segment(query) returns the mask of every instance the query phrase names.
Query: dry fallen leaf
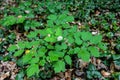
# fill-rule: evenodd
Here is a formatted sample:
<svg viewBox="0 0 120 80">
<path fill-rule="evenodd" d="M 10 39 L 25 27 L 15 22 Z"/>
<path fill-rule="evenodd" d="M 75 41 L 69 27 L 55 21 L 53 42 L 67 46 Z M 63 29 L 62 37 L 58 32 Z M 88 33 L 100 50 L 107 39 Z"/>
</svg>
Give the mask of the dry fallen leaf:
<svg viewBox="0 0 120 80">
<path fill-rule="evenodd" d="M 95 12 L 95 16 L 98 16 L 100 13 L 100 11 L 96 10 Z"/>
<path fill-rule="evenodd" d="M 115 64 L 114 65 L 115 69 L 120 70 L 120 66 Z"/>
<path fill-rule="evenodd" d="M 102 69 L 107 70 L 108 68 L 105 64 L 101 63 L 97 65 L 97 69 L 100 69 L 98 70 Z"/>
<path fill-rule="evenodd" d="M 98 58 L 96 61 L 97 64 L 100 64 L 101 62 L 100 58 L 99 60 Z"/>
<path fill-rule="evenodd" d="M 71 80 L 71 71 L 69 70 L 68 69 L 65 73 L 65 79 L 67 80 Z"/>
<path fill-rule="evenodd" d="M 104 71 L 106 70 L 102 70 L 101 73 L 104 77 L 108 77 L 112 74 L 109 72 Z"/>
<path fill-rule="evenodd" d="M 1 75 L 0 76 L 0 80 L 4 80 L 6 78 L 10 76 L 10 72 L 7 72 Z"/>
<path fill-rule="evenodd" d="M 84 74 L 84 72 L 77 69 L 76 71 L 75 69 L 75 75 L 79 77 L 83 76 Z"/>
<path fill-rule="evenodd" d="M 80 78 L 75 78 L 75 80 L 83 80 Z"/>
<path fill-rule="evenodd" d="M 110 71 L 112 74 L 115 70 L 115 68 L 114 63 L 111 63 L 110 66 Z"/>
<path fill-rule="evenodd" d="M 79 68 L 83 69 L 84 68 L 88 65 L 88 63 L 83 61 L 84 60 L 80 59 L 78 60 Z"/>
<path fill-rule="evenodd" d="M 18 71 L 18 70 L 16 66 L 15 62 L 10 61 L 6 61 L 6 62 L 1 61 L 0 66 L 0 80 L 5 80 L 3 79 L 9 78 L 11 80 L 15 80 L 16 74 Z"/>
</svg>

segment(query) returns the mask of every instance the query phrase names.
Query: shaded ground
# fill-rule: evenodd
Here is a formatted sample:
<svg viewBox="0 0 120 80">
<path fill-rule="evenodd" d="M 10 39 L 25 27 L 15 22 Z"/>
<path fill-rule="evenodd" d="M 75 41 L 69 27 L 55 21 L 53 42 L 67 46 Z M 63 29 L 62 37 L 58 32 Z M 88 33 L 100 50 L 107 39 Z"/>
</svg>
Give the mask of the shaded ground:
<svg viewBox="0 0 120 80">
<path fill-rule="evenodd" d="M 105 9 L 96 9 L 98 10 L 94 10 L 91 14 L 88 15 L 91 17 L 89 20 L 84 20 L 80 18 L 75 18 L 76 21 L 70 24 L 76 24 L 81 29 L 89 30 L 92 34 L 98 34 L 100 33 L 104 35 L 103 41 L 107 43 L 108 45 L 108 52 L 107 50 L 105 55 L 104 53 L 100 58 L 96 58 L 92 57 L 90 62 L 88 63 L 84 62 L 80 59 L 75 58 L 73 62 L 74 65 L 73 65 L 71 69 L 70 70 L 69 66 L 65 73 L 62 72 L 58 74 L 52 74 L 52 78 L 46 79 L 47 77 L 47 75 L 41 79 L 40 80 L 44 79 L 49 80 L 86 80 L 87 76 L 91 78 L 91 80 L 95 80 L 114 79 L 118 79 L 118 78 L 120 75 L 120 62 L 119 64 L 120 57 L 119 53 L 120 53 L 120 31 L 120 12 L 118 11 L 112 12 L 108 9 L 104 10 Z M 0 80 L 7 80 L 7 79 L 11 80 L 15 80 L 15 76 L 16 76 L 20 69 L 12 59 L 11 55 L 6 56 L 4 56 L 8 54 L 6 48 L 11 44 L 18 41 L 19 40 L 23 40 L 27 38 L 25 37 L 28 32 L 21 33 L 18 28 L 17 25 L 13 25 L 15 26 L 14 28 L 10 30 L 6 30 L 4 27 L 0 26 L 1 32 L 4 31 L 8 31 L 5 33 L 1 34 L 0 41 L 2 43 L 6 42 L 5 44 L 1 44 L 2 46 L 0 47 L 1 49 L 1 55 L 6 57 L 1 57 L 0 68 Z M 9 7 L 14 6 L 18 6 L 18 3 L 11 0 L 6 0 L 4 1 L 0 1 L 0 11 L 1 9 L 0 15 L 0 19 L 2 19 L 6 12 L 7 15 L 16 15 L 10 11 L 9 12 Z M 45 26 L 46 22 L 46 16 L 51 13 L 48 13 L 44 14 L 44 12 L 40 14 L 35 14 L 36 17 L 32 18 L 27 18 L 30 19 L 37 20 L 41 19 Z M 75 13 L 76 13 L 80 10 L 77 10 L 77 7 L 73 6 L 71 7 L 70 8 L 71 14 L 76 15 Z M 15 33 L 15 37 L 16 36 L 13 40 L 6 36 L 10 36 L 9 33 Z M 25 77 L 24 76 L 24 80 L 30 80 Z M 48 72 L 43 72 L 43 76 L 44 75 Z M 36 78 L 32 78 L 31 80 L 36 80 Z M 28 13 L 28 11 L 25 11 L 25 13 Z M 47 8 L 42 8 L 45 9 Z M 40 15 L 43 14 L 45 15 Z M 87 26 L 89 27 L 86 27 Z M 10 40 L 12 41 L 9 41 Z"/>
</svg>

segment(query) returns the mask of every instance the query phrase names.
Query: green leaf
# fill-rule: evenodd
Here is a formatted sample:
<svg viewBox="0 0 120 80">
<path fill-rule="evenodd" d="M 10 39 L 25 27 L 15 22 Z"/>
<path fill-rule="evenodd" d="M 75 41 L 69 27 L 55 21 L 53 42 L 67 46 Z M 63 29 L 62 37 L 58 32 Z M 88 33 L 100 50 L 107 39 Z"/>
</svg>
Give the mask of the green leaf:
<svg viewBox="0 0 120 80">
<path fill-rule="evenodd" d="M 95 47 L 92 46 L 88 47 L 89 52 L 90 50 L 91 55 L 95 57 L 99 57 L 100 55 L 99 50 Z"/>
<path fill-rule="evenodd" d="M 56 42 L 56 37 L 52 35 L 50 36 L 45 37 L 45 39 L 44 40 L 48 42 Z"/>
<path fill-rule="evenodd" d="M 67 53 L 68 55 L 72 54 L 76 54 L 74 52 L 74 49 L 70 49 Z"/>
<path fill-rule="evenodd" d="M 75 42 L 77 45 L 81 45 L 83 41 L 79 38 L 75 38 Z"/>
<path fill-rule="evenodd" d="M 54 29 L 52 28 L 47 28 L 45 32 L 49 34 L 53 34 L 54 33 Z"/>
<path fill-rule="evenodd" d="M 26 21 L 25 22 L 25 26 L 24 24 L 25 28 L 25 29 L 27 32 L 30 28 L 35 29 L 37 27 L 41 26 L 40 22 L 38 22 L 34 20 L 30 21 L 32 20 L 28 20 Z"/>
<path fill-rule="evenodd" d="M 75 42 L 77 45 L 81 45 L 83 42 L 80 38 L 80 34 L 81 33 L 77 32 L 75 33 L 74 34 Z"/>
<path fill-rule="evenodd" d="M 72 63 L 71 57 L 68 55 L 67 54 L 64 58 L 67 64 L 71 65 Z"/>
<path fill-rule="evenodd" d="M 102 41 L 102 36 L 100 35 L 96 35 L 92 37 L 91 38 L 90 42 L 94 44 L 97 44 Z"/>
<path fill-rule="evenodd" d="M 56 33 L 54 34 L 57 36 L 62 36 L 62 29 L 58 28 L 56 29 L 55 30 Z"/>
<path fill-rule="evenodd" d="M 87 77 L 90 79 L 94 78 L 92 77 L 97 78 L 101 78 L 102 76 L 100 72 L 96 69 L 96 66 L 90 63 L 88 66 Z"/>
<path fill-rule="evenodd" d="M 64 72 L 65 70 L 65 65 L 64 61 L 59 61 L 54 64 L 53 65 L 55 73 L 58 73 L 62 71 Z"/>
<path fill-rule="evenodd" d="M 39 27 L 40 26 L 40 22 L 39 22 L 32 20 L 32 22 L 30 24 L 31 28 Z"/>
<path fill-rule="evenodd" d="M 29 18 L 35 18 L 35 16 L 29 8 L 29 14 L 25 15 Z M 39 26 L 30 26 L 33 28 L 37 27 Z M 32 19 L 32 21 L 33 21 L 33 20 Z M 40 25 L 40 24 L 39 23 L 39 25 Z"/>
<path fill-rule="evenodd" d="M 51 20 L 47 20 L 47 26 L 50 27 L 54 27 L 53 21 Z"/>
<path fill-rule="evenodd" d="M 41 65 L 39 66 L 44 66 L 46 62 L 44 59 L 42 60 L 40 60 L 39 64 Z"/>
<path fill-rule="evenodd" d="M 48 18 L 49 19 L 53 21 L 54 21 L 58 18 L 57 17 L 56 15 L 49 15 Z"/>
<path fill-rule="evenodd" d="M 74 38 L 72 36 L 68 36 L 67 38 L 69 43 L 74 43 Z"/>
<path fill-rule="evenodd" d="M 20 72 L 16 75 L 15 80 L 24 80 L 24 72 L 22 71 Z"/>
<path fill-rule="evenodd" d="M 23 2 L 24 5 L 28 7 L 29 6 L 33 3 L 29 1 L 25 1 L 27 2 Z M 21 4 L 22 4 L 22 3 L 21 2 Z"/>
<path fill-rule="evenodd" d="M 63 52 L 55 51 L 56 55 L 59 55 L 57 56 L 63 58 L 65 53 Z"/>
<path fill-rule="evenodd" d="M 66 22 L 66 20 L 65 20 L 67 16 L 66 14 L 61 14 L 60 16 L 59 14 L 58 20 L 61 21 Z"/>
<path fill-rule="evenodd" d="M 86 42 L 83 42 L 82 45 L 83 45 L 82 48 L 85 48 L 89 46 L 90 44 Z"/>
<path fill-rule="evenodd" d="M 36 37 L 38 33 L 36 31 L 32 31 L 26 36 L 29 38 L 35 38 Z"/>
<path fill-rule="evenodd" d="M 21 67 L 25 66 L 24 65 L 22 61 L 22 58 L 18 58 L 20 59 L 17 59 L 16 64 Z"/>
<path fill-rule="evenodd" d="M 74 53 L 79 53 L 80 49 L 81 48 L 78 47 L 74 48 Z"/>
<path fill-rule="evenodd" d="M 26 48 L 30 48 L 34 45 L 30 45 L 30 42 L 26 41 L 27 42 L 24 42 Z"/>
<path fill-rule="evenodd" d="M 10 46 L 9 46 L 7 50 L 9 51 L 13 51 L 13 52 L 17 49 L 18 49 L 16 45 L 12 45 Z"/>
<path fill-rule="evenodd" d="M 40 37 L 48 35 L 48 31 L 47 33 L 46 29 L 42 29 L 44 30 L 39 30 Z"/>
<path fill-rule="evenodd" d="M 61 45 L 56 44 L 55 47 L 56 50 L 58 51 L 67 49 L 67 44 L 66 43 L 62 43 Z"/>
<path fill-rule="evenodd" d="M 49 56 L 49 59 L 52 63 L 54 61 L 58 61 L 58 55 L 53 55 L 55 56 Z"/>
<path fill-rule="evenodd" d="M 56 61 L 58 61 L 59 55 L 55 52 L 57 51 L 51 51 L 48 53 L 49 57 L 48 57 L 51 62 Z"/>
<path fill-rule="evenodd" d="M 39 40 L 35 40 L 37 41 L 33 41 L 29 43 L 35 47 L 38 47 L 36 46 L 40 45 L 40 41 Z"/>
<path fill-rule="evenodd" d="M 25 17 L 23 16 L 19 18 L 18 17 L 16 23 L 23 23 L 25 21 Z"/>
<path fill-rule="evenodd" d="M 120 60 L 116 60 L 114 61 L 113 61 L 116 66 L 120 66 Z"/>
<path fill-rule="evenodd" d="M 106 44 L 101 42 L 101 43 L 98 44 L 98 47 L 103 50 L 105 50 L 103 51 L 107 50 L 107 48 Z"/>
<path fill-rule="evenodd" d="M 39 57 L 41 57 L 45 56 L 45 54 L 47 51 L 48 50 L 44 47 L 40 47 L 38 51 L 37 52 Z"/>
<path fill-rule="evenodd" d="M 61 45 L 57 44 L 55 46 L 56 51 L 61 51 L 62 49 Z"/>
<path fill-rule="evenodd" d="M 32 64 L 27 68 L 26 73 L 27 71 L 27 76 L 30 77 L 37 74 L 37 76 L 39 72 L 39 68 L 38 64 Z"/>
<path fill-rule="evenodd" d="M 61 48 L 63 49 L 67 49 L 67 44 L 66 43 L 62 43 Z"/>
<path fill-rule="evenodd" d="M 55 10 L 53 8 L 49 9 L 51 8 L 48 8 L 51 13 L 55 13 Z"/>
<path fill-rule="evenodd" d="M 22 49 L 26 48 L 25 47 L 25 42 L 24 41 L 20 41 L 17 43 L 19 48 Z"/>
<path fill-rule="evenodd" d="M 26 20 L 28 21 L 25 21 L 24 27 L 27 32 L 29 30 L 31 25 L 30 26 L 31 22 L 32 21 Z"/>
<path fill-rule="evenodd" d="M 70 25 L 71 24 L 66 23 L 62 23 L 62 28 L 68 29 L 66 28 L 71 28 Z"/>
<path fill-rule="evenodd" d="M 86 41 L 91 39 L 92 38 L 92 34 L 89 32 L 81 32 L 81 36 L 82 40 Z"/>
<path fill-rule="evenodd" d="M 117 60 L 120 59 L 120 55 L 119 54 L 117 55 L 118 54 L 114 55 L 116 54 L 112 55 L 113 59 L 113 60 Z"/>
<path fill-rule="evenodd" d="M 68 16 L 65 18 L 66 22 L 70 22 L 74 21 L 74 17 L 72 16 Z"/>
<path fill-rule="evenodd" d="M 80 49 L 79 54 L 78 52 L 78 57 L 82 59 L 84 61 L 88 62 L 90 58 L 90 56 L 89 52 L 85 49 Z"/>
<path fill-rule="evenodd" d="M 15 52 L 14 55 L 16 57 L 18 57 L 22 55 L 24 51 L 25 50 L 19 50 Z"/>
<path fill-rule="evenodd" d="M 34 57 L 36 58 L 32 58 L 29 63 L 32 64 L 40 62 L 39 61 L 39 57 Z"/>
<path fill-rule="evenodd" d="M 52 61 L 56 61 L 60 58 L 63 58 L 64 56 L 64 52 L 55 51 L 51 51 L 47 54 L 49 55 L 49 60 Z"/>
<path fill-rule="evenodd" d="M 16 22 L 16 18 L 13 16 L 8 16 L 4 18 L 0 23 L 4 26 L 10 26 L 15 24 Z"/>
<path fill-rule="evenodd" d="M 39 56 L 35 53 L 37 53 L 38 46 L 34 45 L 30 51 L 32 53 L 36 56 Z M 27 54 L 27 49 L 26 52 Z M 29 50 L 28 49 L 28 51 L 29 51 Z"/>
<path fill-rule="evenodd" d="M 47 48 L 50 49 L 54 49 L 54 46 L 53 46 L 49 44 L 47 44 Z"/>
<path fill-rule="evenodd" d="M 29 62 L 32 58 L 33 54 L 29 53 L 27 54 L 22 57 L 22 61 L 24 65 L 25 64 Z"/>
<path fill-rule="evenodd" d="M 95 71 L 96 69 L 95 64 L 94 66 L 91 62 L 88 66 L 88 70 L 91 71 Z"/>
</svg>

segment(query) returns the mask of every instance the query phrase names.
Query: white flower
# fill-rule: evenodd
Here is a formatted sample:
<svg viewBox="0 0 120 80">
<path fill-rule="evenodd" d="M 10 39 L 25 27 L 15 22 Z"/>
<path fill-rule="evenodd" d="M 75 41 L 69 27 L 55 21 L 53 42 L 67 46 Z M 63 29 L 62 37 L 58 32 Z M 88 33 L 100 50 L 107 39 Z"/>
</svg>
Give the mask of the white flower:
<svg viewBox="0 0 120 80">
<path fill-rule="evenodd" d="M 26 12 L 27 14 L 31 12 L 29 10 L 25 10 L 25 14 Z"/>
<path fill-rule="evenodd" d="M 95 33 L 95 31 L 91 33 L 94 35 L 98 34 L 97 30 Z"/>
<path fill-rule="evenodd" d="M 62 36 L 58 36 L 57 39 L 57 41 L 60 41 L 64 38 Z"/>
<path fill-rule="evenodd" d="M 18 18 L 22 18 L 22 15 L 19 15 Z"/>
<path fill-rule="evenodd" d="M 48 38 L 49 37 L 52 35 L 48 34 Z"/>
</svg>

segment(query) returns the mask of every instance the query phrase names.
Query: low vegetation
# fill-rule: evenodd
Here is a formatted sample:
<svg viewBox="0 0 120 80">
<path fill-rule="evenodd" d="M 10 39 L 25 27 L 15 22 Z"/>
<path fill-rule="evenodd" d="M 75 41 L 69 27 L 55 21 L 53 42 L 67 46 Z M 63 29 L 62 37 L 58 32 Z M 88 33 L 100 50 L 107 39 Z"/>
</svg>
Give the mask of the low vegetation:
<svg viewBox="0 0 120 80">
<path fill-rule="evenodd" d="M 120 54 L 119 56 L 120 50 L 120 13 L 119 4 L 120 4 L 119 0 L 110 1 L 106 0 L 96 0 L 98 1 L 90 0 L 66 0 L 58 1 L 60 0 L 48 1 L 50 0 L 44 1 L 34 1 L 30 0 L 26 1 L 22 0 L 18 1 L 18 0 L 13 1 L 9 0 L 7 1 L 1 1 L 0 4 L 1 5 L 0 10 L 1 10 L 0 15 L 0 56 L 2 66 L 4 62 L 12 62 L 17 65 L 17 70 L 14 75 L 14 80 L 23 80 L 27 79 L 36 80 L 53 80 L 60 79 L 73 80 L 82 79 L 99 80 L 103 79 L 106 80 L 113 79 L 118 80 L 120 75 Z M 9 78 L 11 80 L 11 76 L 10 75 L 2 79 L 1 76 L 0 77 L 2 80 Z M 3 75 L 7 74 L 1 71 L 0 75 Z M 62 74 L 64 76 L 57 76 Z M 6 72 L 10 72 L 9 70 Z M 8 73 L 11 74 L 13 73 Z"/>
</svg>

